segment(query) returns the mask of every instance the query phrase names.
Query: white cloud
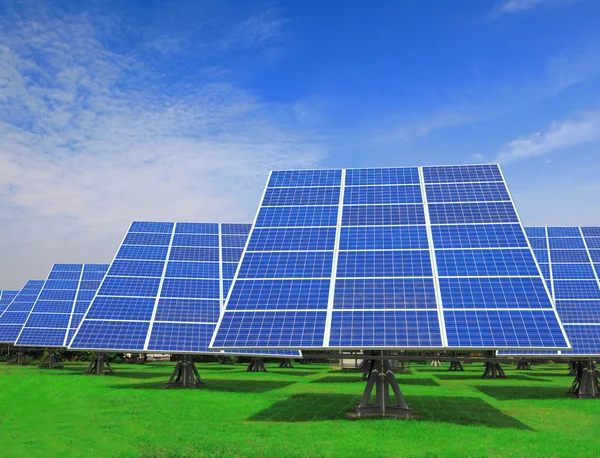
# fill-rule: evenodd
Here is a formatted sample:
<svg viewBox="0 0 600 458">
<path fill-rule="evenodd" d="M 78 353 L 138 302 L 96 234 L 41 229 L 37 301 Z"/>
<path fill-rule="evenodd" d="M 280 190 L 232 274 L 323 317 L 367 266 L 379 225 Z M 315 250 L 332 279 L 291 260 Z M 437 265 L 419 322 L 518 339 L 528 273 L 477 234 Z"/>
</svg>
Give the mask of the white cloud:
<svg viewBox="0 0 600 458">
<path fill-rule="evenodd" d="M 551 124 L 547 130 L 543 132 L 537 132 L 525 137 L 519 138 L 510 142 L 505 146 L 497 157 L 497 161 L 501 163 L 506 163 L 514 161 L 538 156 L 562 150 L 593 142 L 600 141 L 600 111 L 595 111 L 586 114 L 579 119 L 575 120 L 567 120 Z"/>
<path fill-rule="evenodd" d="M 135 53 L 119 53 L 108 50 L 102 30 L 104 19 L 83 15 L 59 17 L 44 9 L 0 20 L 0 207 L 0 288 L 19 288 L 27 278 L 43 278 L 53 262 L 109 262 L 129 222 L 134 219 L 192 221 L 252 221 L 269 169 L 317 166 L 326 152 L 323 141 L 297 120 L 293 106 L 267 104 L 223 76 L 218 64 L 185 81 L 171 80 Z M 183 40 L 172 37 L 154 40 L 147 45 L 166 53 L 181 51 Z M 281 28 L 280 19 L 274 17 L 271 31 L 264 17 L 257 24 L 261 46 Z M 233 38 L 215 37 L 217 48 L 222 43 L 239 46 L 245 33 L 239 32 Z M 254 26 L 242 23 L 239 27 L 247 32 Z"/>
<path fill-rule="evenodd" d="M 494 16 L 499 16 L 505 14 L 512 14 L 521 12 L 533 9 L 541 6 L 545 6 L 558 4 L 563 3 L 573 3 L 578 0 L 506 0 L 499 6 L 495 12 Z"/>
<path fill-rule="evenodd" d="M 446 96 L 450 101 L 433 109 L 428 113 L 417 113 L 413 110 L 388 116 L 385 120 L 378 119 L 378 124 L 385 127 L 378 127 L 378 138 L 384 142 L 413 141 L 442 129 L 485 121 L 516 111 L 522 108 L 553 97 L 572 87 L 597 77 L 600 73 L 600 53 L 590 52 L 577 56 L 550 59 L 543 72 L 537 76 L 507 84 L 472 86 Z"/>
</svg>

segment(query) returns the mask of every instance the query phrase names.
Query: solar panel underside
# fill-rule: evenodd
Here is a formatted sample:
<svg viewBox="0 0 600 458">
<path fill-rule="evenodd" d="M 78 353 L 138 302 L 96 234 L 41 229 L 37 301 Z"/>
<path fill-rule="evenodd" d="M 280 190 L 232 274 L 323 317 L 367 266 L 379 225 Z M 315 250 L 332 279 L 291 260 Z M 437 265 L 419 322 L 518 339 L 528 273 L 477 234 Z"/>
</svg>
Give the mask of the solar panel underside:
<svg viewBox="0 0 600 458">
<path fill-rule="evenodd" d="M 216 352 L 208 349 L 208 344 L 220 315 L 224 299 L 232 280 L 250 229 L 248 224 L 150 222 L 133 222 L 100 288 L 70 345 L 71 349 L 202 354 Z M 253 352 L 253 354 L 300 357 L 301 353 L 297 351 Z"/>
<path fill-rule="evenodd" d="M 556 308 L 573 348 L 569 351 L 538 352 L 534 354 L 557 355 L 600 356 L 600 227 L 527 227 L 526 231 L 534 252 L 555 300 Z M 524 352 L 500 352 L 500 354 L 524 355 Z"/>
<path fill-rule="evenodd" d="M 20 332 L 44 284 L 44 280 L 29 280 L 14 298 L 12 302 L 0 316 L 0 343 L 14 343 Z"/>
<path fill-rule="evenodd" d="M 2 314 L 11 303 L 16 296 L 19 292 L 20 291 L 8 290 L 2 290 L 4 291 L 0 291 L 0 315 Z"/>
<path fill-rule="evenodd" d="M 48 277 L 15 343 L 18 346 L 53 347 L 58 348 L 67 346 L 99 287 L 110 265 L 104 264 L 55 264 L 52 268 Z"/>
<path fill-rule="evenodd" d="M 501 173 L 497 165 L 468 166 L 286 171 L 272 171 L 224 312 L 212 342 L 214 348 L 336 348 L 344 349 L 485 348 L 569 348 Z"/>
</svg>

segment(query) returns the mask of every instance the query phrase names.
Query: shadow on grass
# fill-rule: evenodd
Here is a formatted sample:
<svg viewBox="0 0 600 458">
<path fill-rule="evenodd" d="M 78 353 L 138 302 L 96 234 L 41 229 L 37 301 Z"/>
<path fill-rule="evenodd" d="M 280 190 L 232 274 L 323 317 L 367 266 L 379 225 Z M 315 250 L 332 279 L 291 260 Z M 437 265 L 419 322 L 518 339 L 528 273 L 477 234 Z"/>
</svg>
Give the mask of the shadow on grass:
<svg viewBox="0 0 600 458">
<path fill-rule="evenodd" d="M 444 422 L 470 426 L 484 426 L 492 428 L 510 428 L 533 431 L 533 429 L 514 418 L 504 413 L 477 397 L 451 397 L 441 396 L 437 397 L 423 396 L 406 396 L 407 402 L 417 416 L 417 420 L 437 422 Z"/>
<path fill-rule="evenodd" d="M 206 385 L 201 389 L 205 391 L 220 392 L 255 393 L 261 393 L 273 390 L 284 388 L 293 384 L 293 382 L 270 381 L 248 380 L 211 379 L 202 378 Z M 162 381 L 127 384 L 110 385 L 110 388 L 117 389 L 135 389 L 150 390 L 163 389 L 169 377 L 165 377 Z"/>
<path fill-rule="evenodd" d="M 398 381 L 399 385 L 404 385 L 425 386 L 441 386 L 435 380 L 428 378 L 408 378 L 396 377 L 397 381 Z"/>
<path fill-rule="evenodd" d="M 269 369 L 269 373 L 277 374 L 281 375 L 296 376 L 300 377 L 307 376 L 311 376 L 319 373 L 319 371 L 301 371 L 297 372 L 295 369 L 283 370 L 273 370 Z"/>
<path fill-rule="evenodd" d="M 435 374 L 434 376 L 442 380 L 494 380 L 492 379 L 484 379 L 480 376 L 483 374 L 483 370 L 481 373 L 465 374 L 450 373 L 440 374 Z M 533 381 L 537 381 L 550 382 L 550 380 L 544 379 L 537 377 L 533 378 L 528 376 L 522 375 L 514 375 L 509 373 L 506 378 L 496 380 L 510 380 Z"/>
<path fill-rule="evenodd" d="M 111 376 L 112 377 L 144 380 L 145 379 L 162 378 L 169 377 L 170 373 L 166 368 L 162 371 L 145 371 L 147 372 L 139 371 L 127 371 L 120 367 L 120 370 L 116 370 Z"/>
<path fill-rule="evenodd" d="M 358 373 L 354 373 L 345 376 L 339 375 L 326 376 L 316 380 L 311 381 L 310 383 L 344 383 L 361 382 L 361 375 Z"/>
<path fill-rule="evenodd" d="M 448 397 L 408 396 L 406 400 L 416 415 L 415 421 L 424 421 L 441 422 L 472 426 L 484 426 L 492 428 L 512 428 L 524 430 L 532 430 L 530 427 L 507 415 L 477 397 Z M 345 414 L 352 411 L 360 399 L 359 395 L 319 394 L 296 394 L 288 399 L 278 402 L 249 418 L 249 421 L 294 422 L 320 421 L 346 419 Z"/>
<path fill-rule="evenodd" d="M 568 387 L 543 387 L 539 386 L 535 387 L 526 387 L 484 386 L 473 386 L 478 390 L 487 395 L 497 400 L 511 400 L 534 399 L 558 399 L 567 398 L 567 394 L 566 394 Z"/>
</svg>

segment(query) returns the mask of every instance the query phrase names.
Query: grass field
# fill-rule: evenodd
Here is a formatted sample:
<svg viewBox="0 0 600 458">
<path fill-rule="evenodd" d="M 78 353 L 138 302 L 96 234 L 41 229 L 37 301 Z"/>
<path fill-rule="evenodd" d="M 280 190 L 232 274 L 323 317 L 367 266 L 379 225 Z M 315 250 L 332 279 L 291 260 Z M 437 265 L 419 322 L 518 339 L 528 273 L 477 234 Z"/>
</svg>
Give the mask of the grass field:
<svg viewBox="0 0 600 458">
<path fill-rule="evenodd" d="M 482 364 L 465 365 L 465 372 L 450 373 L 446 369 L 412 364 L 410 373 L 398 375 L 401 388 L 417 416 L 416 420 L 372 419 L 354 421 L 346 418 L 359 398 L 364 386 L 359 373 L 335 371 L 324 365 L 297 366 L 292 369 L 278 369 L 276 364 L 268 364 L 269 373 L 244 373 L 245 365 L 227 366 L 199 363 L 198 367 L 208 387 L 201 390 L 165 390 L 161 388 L 172 371 L 173 363 L 155 363 L 143 365 L 114 365 L 117 372 L 111 376 L 83 376 L 84 363 L 68 363 L 63 370 L 47 371 L 34 366 L 20 367 L 1 363 L 0 368 L 0 457 L 95 456 L 185 457 L 190 456 L 380 456 L 600 456 L 600 402 L 596 400 L 575 400 L 564 395 L 571 382 L 565 364 L 534 366 L 532 371 L 515 371 L 512 365 L 505 367 L 508 377 L 504 380 L 481 380 Z"/>
</svg>

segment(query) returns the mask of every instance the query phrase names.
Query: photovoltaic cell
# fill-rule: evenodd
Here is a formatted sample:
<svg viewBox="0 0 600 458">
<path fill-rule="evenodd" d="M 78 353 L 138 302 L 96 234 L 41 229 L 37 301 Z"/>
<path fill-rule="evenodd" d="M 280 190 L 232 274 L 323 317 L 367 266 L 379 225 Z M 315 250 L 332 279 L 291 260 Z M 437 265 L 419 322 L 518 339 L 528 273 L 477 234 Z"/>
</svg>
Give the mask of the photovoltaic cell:
<svg viewBox="0 0 600 458">
<path fill-rule="evenodd" d="M 133 222 L 120 248 L 86 314 L 79 319 L 79 327 L 69 347 L 75 349 L 144 352 L 192 353 L 219 353 L 208 349 L 208 344 L 220 315 L 224 300 L 236 271 L 251 226 L 245 224 Z M 254 351 L 248 354 L 300 357 L 299 351 L 267 351 Z M 299 268 L 301 261 L 297 259 L 289 263 L 289 268 Z"/>
<path fill-rule="evenodd" d="M 554 348 L 569 348 L 552 302 L 498 165 L 295 171 L 272 171 L 221 320 L 210 344 L 215 348 L 340 348 L 357 349 L 380 348 Z"/>
<path fill-rule="evenodd" d="M 25 323 L 29 314 L 35 303 L 44 283 L 44 280 L 29 280 L 19 292 L 0 316 L 0 343 L 9 343 L 14 344 Z"/>
<path fill-rule="evenodd" d="M 525 229 L 533 246 L 547 246 L 547 251 L 534 250 L 539 262 L 550 262 L 539 266 L 546 266 L 547 272 L 544 276 L 556 302 L 556 309 L 572 346 L 572 350 L 535 353 L 540 354 L 595 356 L 600 355 L 600 292 L 599 269 L 594 269 L 594 248 L 600 244 L 600 227 L 537 227 Z M 523 352 L 509 352 L 512 354 L 523 355 Z"/>
<path fill-rule="evenodd" d="M 39 295 L 29 314 L 21 332 L 16 340 L 15 345 L 21 346 L 57 348 L 66 347 L 68 343 L 90 303 L 87 298 L 91 294 L 95 294 L 99 287 L 102 279 L 109 267 L 107 264 L 55 264 L 43 286 Z M 77 274 L 77 279 L 61 280 L 54 279 L 58 273 L 64 273 Z"/>
<path fill-rule="evenodd" d="M 0 291 L 0 315 L 2 314 L 11 303 L 20 291 L 8 290 L 2 290 L 4 291 Z"/>
</svg>

